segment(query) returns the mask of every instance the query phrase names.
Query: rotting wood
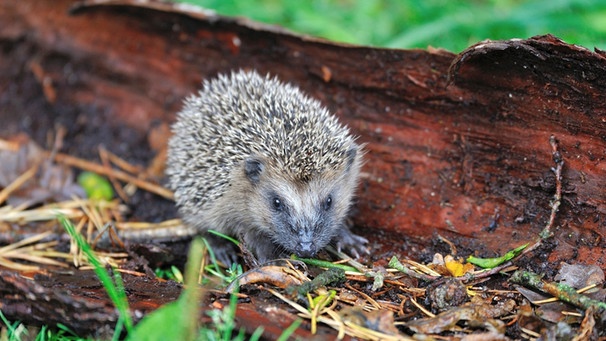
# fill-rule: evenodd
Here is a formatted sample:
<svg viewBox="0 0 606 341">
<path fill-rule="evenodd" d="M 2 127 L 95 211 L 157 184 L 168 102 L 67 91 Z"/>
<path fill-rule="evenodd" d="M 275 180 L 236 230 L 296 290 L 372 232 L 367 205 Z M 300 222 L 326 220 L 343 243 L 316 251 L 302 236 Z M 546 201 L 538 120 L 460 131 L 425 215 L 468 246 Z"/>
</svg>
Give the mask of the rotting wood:
<svg viewBox="0 0 606 341">
<path fill-rule="evenodd" d="M 6 0 L 0 4 L 0 108 L 0 135 L 26 130 L 42 142 L 57 123 L 67 126 L 66 154 L 95 155 L 99 142 L 122 157 L 143 161 L 151 160 L 151 153 L 132 153 L 132 145 L 143 144 L 155 121 L 172 122 L 183 97 L 197 89 L 202 79 L 236 68 L 252 68 L 277 75 L 283 80 L 294 83 L 327 105 L 367 144 L 367 162 L 358 200 L 355 222 L 363 236 L 373 236 L 376 231 L 388 231 L 425 248 L 435 232 L 448 236 L 461 249 L 495 253 L 502 252 L 525 241 L 534 240 L 548 220 L 555 186 L 549 142 L 551 134 L 559 140 L 561 154 L 566 163 L 562 176 L 562 201 L 553 231 L 557 243 L 548 260 L 571 260 L 603 266 L 606 262 L 606 191 L 606 53 L 566 44 L 551 36 L 500 42 L 482 42 L 457 55 L 441 50 L 392 50 L 342 45 L 299 36 L 244 20 L 224 18 L 210 14 L 188 13 L 160 3 L 148 6 L 129 1 L 89 2 L 68 15 L 73 1 Z M 126 125 L 132 134 L 115 136 Z"/>
<path fill-rule="evenodd" d="M 167 5 L 156 4 L 147 8 L 120 1 L 80 6 L 75 15 L 67 15 L 71 2 L 66 0 L 53 3 L 5 1 L 2 21 L 8 23 L 0 31 L 5 50 L 1 70 L 23 70 L 2 73 L 2 82 L 10 83 L 0 115 L 14 126 L 24 121 L 14 118 L 15 113 L 27 118 L 37 110 L 49 110 L 58 123 L 70 120 L 99 125 L 95 117 L 103 117 L 110 127 L 99 130 L 106 133 L 114 125 L 128 125 L 136 138 L 121 143 L 141 142 L 154 120 L 172 121 L 183 97 L 197 89 L 202 78 L 236 68 L 252 68 L 278 75 L 282 79 L 299 85 L 338 114 L 367 145 L 367 164 L 357 206 L 356 224 L 366 229 L 394 230 L 406 237 L 429 237 L 434 231 L 460 238 L 463 245 L 495 251 L 509 249 L 510 243 L 535 237 L 549 215 L 548 203 L 554 191 L 554 176 L 550 174 L 549 135 L 555 135 L 562 145 L 562 155 L 568 165 L 563 173 L 565 187 L 560 219 L 562 241 L 573 246 L 583 240 L 578 256 L 605 263 L 605 253 L 593 250 L 604 243 L 601 232 L 606 222 L 606 168 L 604 162 L 606 131 L 605 115 L 606 61 L 605 54 L 566 44 L 550 36 L 502 42 L 482 42 L 457 56 L 441 50 L 390 50 L 332 44 L 325 41 L 309 39 L 241 21 L 206 15 L 179 12 Z M 53 105 L 37 95 L 42 91 L 33 73 L 28 70 L 28 60 L 34 58 L 55 87 L 56 99 Z M 89 139 L 111 146 L 115 137 L 92 132 Z M 73 130 L 66 135 L 66 146 L 84 137 Z M 499 217 L 495 229 L 485 230 L 493 221 L 497 209 Z M 68 124 L 73 129 L 92 129 Z"/>
<path fill-rule="evenodd" d="M 51 277 L 40 274 L 35 274 L 32 279 L 25 275 L 6 271 L 1 271 L 0 276 L 0 284 L 1 308 L 4 316 L 27 316 L 23 321 L 37 325 L 53 325 L 57 323 L 66 324 L 76 332 L 101 337 L 111 337 L 113 330 L 113 326 L 117 320 L 117 314 L 103 287 L 97 278 L 93 271 L 79 271 L 77 277 L 67 272 L 62 274 L 56 273 Z M 171 281 L 153 281 L 146 277 L 131 276 L 125 274 L 126 289 L 133 300 L 130 304 L 131 309 L 138 312 L 137 321 L 144 314 L 156 309 L 162 304 L 174 301 L 181 292 L 181 286 Z M 155 297 L 149 301 L 147 297 Z"/>
</svg>

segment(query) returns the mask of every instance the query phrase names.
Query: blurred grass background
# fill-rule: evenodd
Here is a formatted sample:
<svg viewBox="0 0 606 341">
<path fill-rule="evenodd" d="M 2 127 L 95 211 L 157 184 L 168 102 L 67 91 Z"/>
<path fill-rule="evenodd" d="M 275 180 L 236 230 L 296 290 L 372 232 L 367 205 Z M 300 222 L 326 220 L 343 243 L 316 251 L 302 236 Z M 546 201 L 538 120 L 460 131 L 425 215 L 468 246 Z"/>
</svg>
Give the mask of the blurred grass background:
<svg viewBox="0 0 606 341">
<path fill-rule="evenodd" d="M 591 48 L 606 49 L 606 0 L 474 0 L 470 1 L 456 0 L 296 0 L 177 0 L 198 5 L 225 15 L 242 16 L 265 23 L 276 24 L 297 32 L 325 38 L 330 40 L 355 44 L 397 48 L 414 48 L 441 47 L 458 53 L 473 43 L 486 39 L 528 38 L 535 35 L 551 33 L 568 42 Z"/>
</svg>

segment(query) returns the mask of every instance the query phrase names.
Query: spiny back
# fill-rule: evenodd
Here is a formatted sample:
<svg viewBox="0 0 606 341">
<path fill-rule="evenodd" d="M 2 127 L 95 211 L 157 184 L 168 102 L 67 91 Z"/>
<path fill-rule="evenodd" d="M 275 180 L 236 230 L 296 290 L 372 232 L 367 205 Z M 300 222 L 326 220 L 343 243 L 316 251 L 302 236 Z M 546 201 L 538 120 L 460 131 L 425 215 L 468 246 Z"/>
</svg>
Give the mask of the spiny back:
<svg viewBox="0 0 606 341">
<path fill-rule="evenodd" d="M 205 81 L 203 89 L 197 95 L 187 98 L 184 109 L 178 114 L 178 120 L 173 128 L 175 136 L 170 141 L 170 147 L 168 171 L 172 178 L 171 185 L 176 192 L 193 185 L 199 200 L 205 202 L 219 197 L 229 184 L 229 173 L 245 159 L 251 156 L 263 156 L 285 175 L 296 181 L 306 182 L 315 176 L 320 176 L 328 170 L 344 169 L 347 159 L 347 152 L 355 143 L 347 128 L 340 124 L 319 102 L 304 95 L 298 88 L 282 83 L 275 78 L 262 77 L 255 72 L 238 71 L 228 76 L 222 75 L 211 81 Z"/>
</svg>

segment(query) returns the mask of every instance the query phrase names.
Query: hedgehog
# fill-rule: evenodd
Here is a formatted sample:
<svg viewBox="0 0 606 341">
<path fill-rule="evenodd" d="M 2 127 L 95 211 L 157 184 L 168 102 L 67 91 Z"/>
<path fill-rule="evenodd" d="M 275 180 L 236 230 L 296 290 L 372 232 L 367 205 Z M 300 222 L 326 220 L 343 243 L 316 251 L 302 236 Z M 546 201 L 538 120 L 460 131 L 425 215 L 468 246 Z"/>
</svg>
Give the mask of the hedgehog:
<svg viewBox="0 0 606 341">
<path fill-rule="evenodd" d="M 172 129 L 173 134 L 168 143 L 167 173 L 180 215 L 185 224 L 206 237 L 218 259 L 229 265 L 238 259 L 234 244 L 207 232 L 213 230 L 239 239 L 261 264 L 293 253 L 300 257 L 311 257 L 330 244 L 349 252 L 356 257 L 367 252 L 366 239 L 351 232 L 347 219 L 359 178 L 362 162 L 363 148 L 343 125 L 318 101 L 307 96 L 298 88 L 270 76 L 261 77 L 257 72 L 240 70 L 203 82 L 202 90 L 186 98 Z"/>
</svg>

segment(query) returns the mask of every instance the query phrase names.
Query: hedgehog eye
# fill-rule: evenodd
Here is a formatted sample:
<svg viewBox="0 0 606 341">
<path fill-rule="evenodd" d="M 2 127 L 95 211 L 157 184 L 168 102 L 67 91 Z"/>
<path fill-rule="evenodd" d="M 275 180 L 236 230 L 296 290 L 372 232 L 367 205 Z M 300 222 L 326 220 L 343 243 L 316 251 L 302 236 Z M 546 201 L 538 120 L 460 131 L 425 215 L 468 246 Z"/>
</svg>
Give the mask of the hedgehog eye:
<svg viewBox="0 0 606 341">
<path fill-rule="evenodd" d="M 332 196 L 329 195 L 325 200 L 323 206 L 324 210 L 328 211 L 332 207 L 333 201 Z"/>
<path fill-rule="evenodd" d="M 282 211 L 283 209 L 283 204 L 280 198 L 278 197 L 274 197 L 272 200 L 272 206 L 275 211 Z"/>
</svg>

